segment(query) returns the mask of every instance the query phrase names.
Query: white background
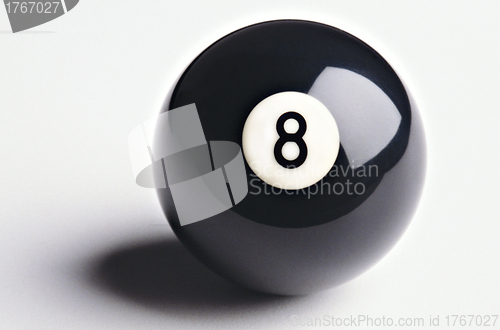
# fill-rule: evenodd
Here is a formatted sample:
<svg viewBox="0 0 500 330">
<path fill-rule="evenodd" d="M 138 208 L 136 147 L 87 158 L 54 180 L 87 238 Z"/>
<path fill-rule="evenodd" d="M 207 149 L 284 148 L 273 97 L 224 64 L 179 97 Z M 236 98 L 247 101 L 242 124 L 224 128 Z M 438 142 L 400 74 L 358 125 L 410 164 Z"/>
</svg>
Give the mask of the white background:
<svg viewBox="0 0 500 330">
<path fill-rule="evenodd" d="M 367 315 L 371 317 L 424 318 L 440 315 L 441 326 L 449 314 L 500 314 L 500 213 L 499 209 L 500 115 L 500 5 L 493 1 L 196 1 L 81 1 L 71 12 L 53 21 L 19 34 L 11 34 L 5 9 L 0 8 L 0 329 L 156 328 L 163 329 L 293 328 L 292 314 L 304 320 L 309 317 Z M 183 68 L 203 49 L 224 34 L 248 24 L 274 18 L 302 18 L 316 20 L 344 29 L 367 42 L 384 56 L 402 76 L 417 101 L 424 120 L 428 144 L 428 168 L 425 192 L 411 226 L 396 247 L 377 265 L 358 278 L 342 286 L 311 296 L 282 298 L 252 293 L 238 288 L 212 274 L 191 257 L 176 240 L 161 211 L 154 192 L 134 185 L 126 141 L 130 130 L 157 112 L 168 90 Z"/>
</svg>

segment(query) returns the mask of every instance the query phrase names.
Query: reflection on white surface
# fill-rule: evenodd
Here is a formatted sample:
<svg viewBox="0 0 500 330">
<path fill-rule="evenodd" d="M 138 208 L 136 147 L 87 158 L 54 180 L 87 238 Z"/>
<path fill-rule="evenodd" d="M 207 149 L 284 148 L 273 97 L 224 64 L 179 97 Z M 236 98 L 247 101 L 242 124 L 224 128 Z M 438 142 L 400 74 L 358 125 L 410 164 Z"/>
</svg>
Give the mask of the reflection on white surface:
<svg viewBox="0 0 500 330">
<path fill-rule="evenodd" d="M 327 67 L 316 80 L 308 93 L 320 101 L 330 110 L 338 125 L 340 137 L 340 142 L 345 151 L 351 166 L 358 167 L 374 157 L 387 146 L 397 132 L 401 120 L 401 116 L 395 105 L 383 91 L 370 80 L 354 72 L 344 69 Z"/>
</svg>

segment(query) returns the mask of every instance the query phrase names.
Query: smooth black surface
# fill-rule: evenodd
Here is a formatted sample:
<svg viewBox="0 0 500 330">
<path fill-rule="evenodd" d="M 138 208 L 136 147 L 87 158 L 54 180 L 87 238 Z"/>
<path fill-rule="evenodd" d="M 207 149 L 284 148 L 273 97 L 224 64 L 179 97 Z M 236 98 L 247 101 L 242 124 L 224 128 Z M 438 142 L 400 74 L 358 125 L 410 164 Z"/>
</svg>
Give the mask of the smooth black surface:
<svg viewBox="0 0 500 330">
<path fill-rule="evenodd" d="M 365 165 L 377 165 L 378 176 L 359 177 L 355 172 L 338 177 L 328 176 L 310 188 L 290 193 L 283 191 L 279 192 L 259 179 L 247 165 L 247 181 L 251 183 L 250 194 L 233 210 L 248 219 L 259 223 L 288 228 L 312 226 L 331 221 L 347 214 L 364 202 L 376 188 L 385 173 L 391 169 L 404 154 L 408 141 L 411 113 L 407 94 L 398 76 L 382 57 L 362 41 L 338 29 L 318 23 L 302 21 L 275 21 L 258 24 L 237 31 L 216 42 L 195 59 L 182 76 L 173 92 L 170 102 L 171 109 L 192 103 L 196 104 L 207 140 L 222 140 L 233 141 L 241 145 L 243 128 L 246 118 L 254 107 L 265 98 L 278 92 L 293 91 L 307 93 L 321 72 L 328 67 L 341 67 L 360 74 L 377 84 L 391 99 L 400 113 L 402 118 L 398 132 L 389 145 Z M 361 182 L 366 188 L 365 194 L 341 194 L 332 199 L 332 194 L 316 194 L 312 197 L 310 192 L 321 191 L 323 182 L 331 187 L 338 183 L 344 186 Z M 349 167 L 349 160 L 341 153 L 335 164 L 339 168 Z"/>
<path fill-rule="evenodd" d="M 241 144 L 241 135 L 246 118 L 255 105 L 270 95 L 285 91 L 307 92 L 326 67 L 345 68 L 361 75 L 375 83 L 393 102 L 401 116 L 399 127 L 393 139 L 374 157 L 367 161 L 366 166 L 376 165 L 377 176 L 359 176 L 358 169 L 340 177 L 328 176 L 308 189 L 320 189 L 322 183 L 334 184 L 361 183 L 367 188 L 362 194 L 316 194 L 308 197 L 310 190 L 272 193 L 248 194 L 242 202 L 231 209 L 208 219 L 185 226 L 180 226 L 169 189 L 158 189 L 159 199 L 170 224 L 179 238 L 199 259 L 217 273 L 235 282 L 260 291 L 282 294 L 302 294 L 320 290 L 343 283 L 360 274 L 382 257 L 400 238 L 410 221 L 421 194 L 425 173 L 425 140 L 419 114 L 396 73 L 382 57 L 362 41 L 336 28 L 313 22 L 285 20 L 261 23 L 237 31 L 219 40 L 201 54 L 186 70 L 176 86 L 169 102 L 169 110 L 195 102 L 207 140 L 228 140 Z M 249 190 L 255 189 L 252 184 L 264 191 L 266 184 L 259 180 L 247 166 Z M 335 166 L 350 165 L 341 142 L 340 151 Z"/>
</svg>

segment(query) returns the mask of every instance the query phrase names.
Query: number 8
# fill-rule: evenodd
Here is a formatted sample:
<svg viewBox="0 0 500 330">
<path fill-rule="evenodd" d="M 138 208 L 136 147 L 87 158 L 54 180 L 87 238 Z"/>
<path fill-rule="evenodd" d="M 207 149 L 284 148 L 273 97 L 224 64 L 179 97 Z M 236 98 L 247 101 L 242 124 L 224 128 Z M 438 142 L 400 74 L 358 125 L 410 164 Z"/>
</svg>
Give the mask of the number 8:
<svg viewBox="0 0 500 330">
<path fill-rule="evenodd" d="M 283 114 L 277 119 L 276 129 L 280 138 L 277 141 L 274 148 L 274 153 L 276 161 L 282 166 L 286 168 L 295 168 L 301 166 L 305 162 L 308 152 L 306 142 L 302 139 L 307 129 L 307 125 L 303 116 L 296 112 L 289 111 Z M 295 160 L 288 160 L 283 156 L 282 151 L 283 146 L 290 141 L 296 143 L 299 148 L 299 154 Z M 295 119 L 299 125 L 297 132 L 292 134 L 286 132 L 284 126 L 285 122 L 289 119 Z"/>
</svg>

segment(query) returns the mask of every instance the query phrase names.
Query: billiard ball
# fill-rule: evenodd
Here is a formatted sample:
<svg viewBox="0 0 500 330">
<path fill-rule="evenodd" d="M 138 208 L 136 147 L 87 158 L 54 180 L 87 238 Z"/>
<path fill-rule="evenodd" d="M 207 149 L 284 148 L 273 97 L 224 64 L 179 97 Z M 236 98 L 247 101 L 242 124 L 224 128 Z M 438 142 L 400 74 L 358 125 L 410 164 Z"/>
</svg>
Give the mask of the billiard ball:
<svg viewBox="0 0 500 330">
<path fill-rule="evenodd" d="M 169 187 L 156 189 L 161 206 L 173 230 L 182 243 L 203 263 L 215 272 L 235 283 L 262 292 L 290 295 L 311 293 L 339 285 L 358 276 L 383 257 L 404 233 L 418 204 L 425 176 L 425 139 L 419 114 L 414 102 L 402 81 L 385 59 L 364 42 L 341 30 L 321 23 L 299 20 L 279 20 L 260 23 L 242 28 L 216 41 L 191 62 L 175 84 L 163 107 L 164 112 L 195 103 L 204 134 L 208 141 L 229 141 L 237 144 L 243 152 L 248 193 L 238 204 L 205 220 L 182 225 Z M 198 206 L 193 198 L 192 209 Z"/>
</svg>

